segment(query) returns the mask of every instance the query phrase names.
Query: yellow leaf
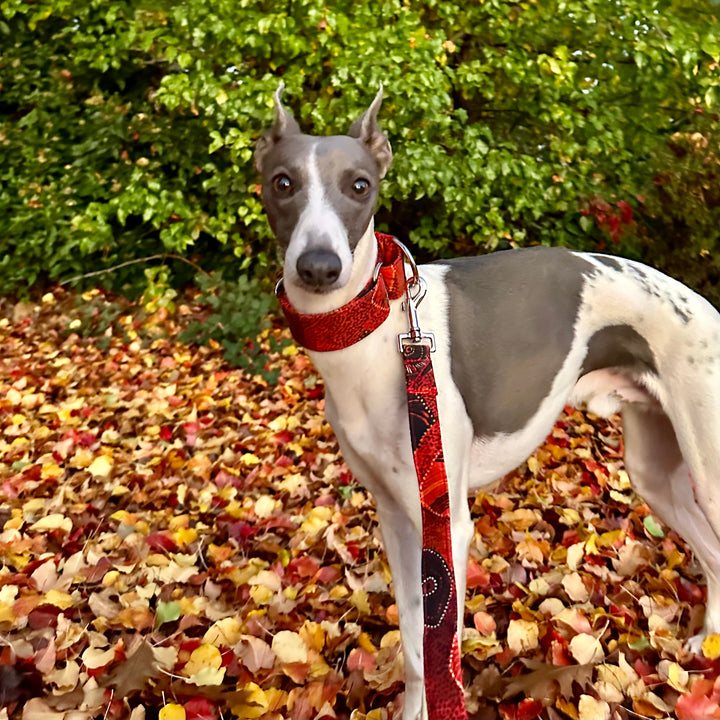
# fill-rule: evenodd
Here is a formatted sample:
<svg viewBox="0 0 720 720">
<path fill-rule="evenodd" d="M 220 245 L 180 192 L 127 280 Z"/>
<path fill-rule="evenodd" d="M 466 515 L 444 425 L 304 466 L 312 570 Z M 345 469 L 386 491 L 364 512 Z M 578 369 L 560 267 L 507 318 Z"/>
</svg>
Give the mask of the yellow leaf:
<svg viewBox="0 0 720 720">
<path fill-rule="evenodd" d="M 224 667 L 217 668 L 205 667 L 198 671 L 188 678 L 188 682 L 192 683 L 199 686 L 215 686 L 220 685 L 223 683 L 226 670 Z"/>
<path fill-rule="evenodd" d="M 93 460 L 87 469 L 95 477 L 105 477 L 109 475 L 113 466 L 112 460 L 108 456 L 102 455 Z"/>
<path fill-rule="evenodd" d="M 75 453 L 69 462 L 69 466 L 77 468 L 87 468 L 93 461 L 93 453 L 86 448 L 79 448 Z"/>
<path fill-rule="evenodd" d="M 324 646 L 325 642 L 325 632 L 320 624 L 312 621 L 306 620 L 301 628 L 299 632 L 309 648 L 318 652 L 320 652 Z"/>
<path fill-rule="evenodd" d="M 519 654 L 537 647 L 539 643 L 539 628 L 536 622 L 519 619 L 515 619 L 510 621 L 507 632 L 507 639 L 508 645 L 514 653 Z"/>
<path fill-rule="evenodd" d="M 132 514 L 125 510 L 119 510 L 111 514 L 111 519 L 117 520 L 123 524 L 130 526 L 134 525 L 137 519 L 136 515 Z"/>
<path fill-rule="evenodd" d="M 597 545 L 597 535 L 593 534 L 588 537 L 585 543 L 585 552 L 591 554 L 598 555 L 599 551 Z"/>
<path fill-rule="evenodd" d="M 703 654 L 707 659 L 714 660 L 718 659 L 720 656 L 720 635 L 717 633 L 711 633 L 705 637 L 702 643 L 702 650 Z"/>
<path fill-rule="evenodd" d="M 212 645 L 205 643 L 197 648 L 192 652 L 188 661 L 183 669 L 184 674 L 188 677 L 188 681 L 197 685 L 221 685 L 224 678 L 225 669 L 222 665 L 222 657 L 218 648 Z"/>
<path fill-rule="evenodd" d="M 376 653 L 378 648 L 375 648 L 369 635 L 365 632 L 361 632 L 358 638 L 358 646 L 370 653 Z"/>
<path fill-rule="evenodd" d="M 604 652 L 601 642 L 593 636 L 587 633 L 580 633 L 572 638 L 569 645 L 572 654 L 579 664 L 596 664 L 604 661 Z"/>
<path fill-rule="evenodd" d="M 254 504 L 254 511 L 257 517 L 263 519 L 269 518 L 276 510 L 278 506 L 278 501 L 274 498 L 268 495 L 261 495 Z"/>
<path fill-rule="evenodd" d="M 269 706 L 268 694 L 254 682 L 249 682 L 242 689 L 249 693 L 246 702 L 240 705 L 234 706 L 231 709 L 236 716 L 250 720 L 259 717 L 265 713 Z"/>
<path fill-rule="evenodd" d="M 103 576 L 102 581 L 102 585 L 105 587 L 111 587 L 116 582 L 120 575 L 120 573 L 116 570 L 110 570 Z"/>
<path fill-rule="evenodd" d="M 250 590 L 250 595 L 255 604 L 262 605 L 269 603 L 273 598 L 275 593 L 270 589 L 263 585 L 253 585 Z"/>
<path fill-rule="evenodd" d="M 345 598 L 349 593 L 349 589 L 344 585 L 340 584 L 332 587 L 330 591 L 330 597 L 335 600 Z"/>
<path fill-rule="evenodd" d="M 56 479 L 62 475 L 64 471 L 57 463 L 51 462 L 49 463 L 44 463 L 41 470 L 41 475 L 42 479 Z"/>
<path fill-rule="evenodd" d="M 610 717 L 610 708 L 607 702 L 602 700 L 598 700 L 588 694 L 582 694 L 580 698 L 578 706 L 578 720 L 608 720 Z"/>
<path fill-rule="evenodd" d="M 41 532 L 60 529 L 68 533 L 72 531 L 72 522 L 70 519 L 59 513 L 52 513 L 32 524 L 29 529 L 35 531 Z"/>
<path fill-rule="evenodd" d="M 350 601 L 353 606 L 356 607 L 359 612 L 364 615 L 370 615 L 371 611 L 368 600 L 368 595 L 366 591 L 360 588 L 353 591 L 350 597 Z"/>
<path fill-rule="evenodd" d="M 307 662 L 308 657 L 306 644 L 297 632 L 286 630 L 278 632 L 274 637 L 272 643 L 272 649 L 280 662 L 287 663 L 299 662 L 303 663 Z"/>
<path fill-rule="evenodd" d="M 597 542 L 599 546 L 604 547 L 609 547 L 615 544 L 615 542 L 619 540 L 624 538 L 624 531 L 620 529 L 607 532 L 600 535 Z"/>
<path fill-rule="evenodd" d="M 676 662 L 671 662 L 667 668 L 667 682 L 671 687 L 681 693 L 688 692 L 689 675 L 688 671 L 683 668 Z"/>
<path fill-rule="evenodd" d="M 44 510 L 45 506 L 45 500 L 41 498 L 33 498 L 24 503 L 22 509 L 23 514 L 26 520 L 31 516 L 40 511 Z"/>
<path fill-rule="evenodd" d="M 16 620 L 16 616 L 13 610 L 13 605 L 18 592 L 18 587 L 15 585 L 5 585 L 0 588 L 0 623 L 9 622 L 13 622 Z"/>
<path fill-rule="evenodd" d="M 300 527 L 301 531 L 311 535 L 315 534 L 326 527 L 329 523 L 334 512 L 333 508 L 326 506 L 319 506 L 312 509 L 308 514 L 306 519 Z"/>
<path fill-rule="evenodd" d="M 198 531 L 194 528 L 180 528 L 174 532 L 172 537 L 178 546 L 185 546 L 196 540 L 198 536 Z"/>
<path fill-rule="evenodd" d="M 259 458 L 254 454 L 249 453 L 242 455 L 242 463 L 248 467 L 253 467 L 257 465 L 261 462 Z"/>
<path fill-rule="evenodd" d="M 283 430 L 287 427 L 287 419 L 285 415 L 281 415 L 268 423 L 268 428 L 275 432 L 279 432 Z"/>
<path fill-rule="evenodd" d="M 51 605 L 58 607 L 64 610 L 73 606 L 74 602 L 71 596 L 66 592 L 55 589 L 51 589 L 44 595 L 44 602 Z"/>
<path fill-rule="evenodd" d="M 110 664 L 115 658 L 115 651 L 114 647 L 107 649 L 88 647 L 82 654 L 82 660 L 84 665 L 89 669 L 95 669 L 104 667 Z"/>
<path fill-rule="evenodd" d="M 186 714 L 183 706 L 175 703 L 170 703 L 161 708 L 158 715 L 159 720 L 186 720 Z"/>
<path fill-rule="evenodd" d="M 218 648 L 208 643 L 204 643 L 194 650 L 191 654 L 184 668 L 184 673 L 188 676 L 192 675 L 206 667 L 210 667 L 214 669 L 220 668 L 222 664 L 222 657 Z"/>
<path fill-rule="evenodd" d="M 222 645 L 230 646 L 238 643 L 242 634 L 242 626 L 236 617 L 228 617 L 217 621 L 208 629 L 203 637 L 203 643 L 217 646 Z"/>
</svg>

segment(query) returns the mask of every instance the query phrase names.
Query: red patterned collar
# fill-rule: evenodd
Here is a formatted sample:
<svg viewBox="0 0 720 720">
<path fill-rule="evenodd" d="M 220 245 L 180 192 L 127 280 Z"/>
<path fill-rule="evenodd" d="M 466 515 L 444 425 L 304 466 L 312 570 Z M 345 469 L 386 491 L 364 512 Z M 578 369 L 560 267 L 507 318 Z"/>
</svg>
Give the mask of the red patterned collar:
<svg viewBox="0 0 720 720">
<path fill-rule="evenodd" d="M 375 233 L 378 246 L 378 268 L 376 275 L 358 295 L 340 308 L 326 313 L 310 314 L 299 313 L 291 304 L 281 283 L 277 292 L 281 307 L 296 342 L 310 350 L 325 352 L 343 349 L 356 343 L 378 328 L 388 316 L 390 311 L 390 301 L 404 295 L 406 287 L 403 252 L 392 236 L 381 233 Z"/>
</svg>

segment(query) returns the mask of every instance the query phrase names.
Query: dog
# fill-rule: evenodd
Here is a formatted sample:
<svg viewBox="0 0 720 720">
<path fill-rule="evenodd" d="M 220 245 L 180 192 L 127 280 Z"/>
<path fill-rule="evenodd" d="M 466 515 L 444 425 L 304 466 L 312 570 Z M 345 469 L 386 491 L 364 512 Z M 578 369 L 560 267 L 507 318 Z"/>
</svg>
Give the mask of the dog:
<svg viewBox="0 0 720 720">
<path fill-rule="evenodd" d="M 565 405 L 583 406 L 602 416 L 622 411 L 626 467 L 634 487 L 658 515 L 688 542 L 707 579 L 707 607 L 702 635 L 693 640 L 696 649 L 704 634 L 720 631 L 720 316 L 706 300 L 678 282 L 638 262 L 600 254 L 536 247 L 426 264 L 418 268 L 428 292 L 417 312 L 420 325 L 435 335 L 433 362 L 449 491 L 453 556 L 460 626 L 463 616 L 468 550 L 473 531 L 467 500 L 469 490 L 487 487 L 521 464 L 545 438 Z M 345 135 L 320 137 L 303 134 L 291 113 L 282 105 L 282 83 L 275 94 L 275 120 L 256 145 L 254 163 L 262 178 L 262 200 L 284 260 L 284 290 L 294 309 L 303 314 L 322 314 L 344 306 L 373 282 L 378 253 L 373 221 L 379 186 L 392 162 L 392 149 L 377 120 L 383 89 Z M 326 388 L 326 414 L 353 474 L 374 496 L 398 606 L 406 676 L 404 718 L 426 718 L 423 676 L 421 558 L 422 543 L 421 510 L 410 437 L 403 362 L 396 338 L 409 328 L 401 299 L 391 301 L 388 318 L 367 336 L 345 349 L 309 352 Z"/>
</svg>

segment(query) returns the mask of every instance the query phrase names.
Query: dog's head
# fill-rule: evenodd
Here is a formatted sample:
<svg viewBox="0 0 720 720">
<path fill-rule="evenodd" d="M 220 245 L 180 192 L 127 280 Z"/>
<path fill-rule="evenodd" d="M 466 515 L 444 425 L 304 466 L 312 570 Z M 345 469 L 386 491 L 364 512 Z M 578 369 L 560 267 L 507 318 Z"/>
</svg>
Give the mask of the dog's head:
<svg viewBox="0 0 720 720">
<path fill-rule="evenodd" d="M 320 137 L 303 134 L 294 118 L 282 104 L 282 83 L 275 94 L 275 120 L 273 126 L 258 142 L 254 157 L 255 166 L 262 176 L 263 203 L 284 257 L 285 267 L 285 282 L 315 293 L 325 293 L 344 287 L 351 276 L 354 250 L 368 230 L 376 206 L 379 184 L 392 161 L 392 151 L 387 138 L 377 125 L 377 115 L 382 99 L 382 87 L 370 106 L 351 126 L 348 135 Z"/>
</svg>

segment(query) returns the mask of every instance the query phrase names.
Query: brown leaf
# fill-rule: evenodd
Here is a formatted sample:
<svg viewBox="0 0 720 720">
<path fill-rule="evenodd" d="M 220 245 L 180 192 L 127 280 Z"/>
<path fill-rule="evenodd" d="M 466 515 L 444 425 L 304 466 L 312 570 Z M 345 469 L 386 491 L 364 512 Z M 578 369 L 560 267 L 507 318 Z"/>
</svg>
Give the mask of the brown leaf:
<svg viewBox="0 0 720 720">
<path fill-rule="evenodd" d="M 147 641 L 142 640 L 132 654 L 115 668 L 106 676 L 100 678 L 100 684 L 106 687 L 111 686 L 115 688 L 117 694 L 121 697 L 126 697 L 135 691 L 142 690 L 150 678 L 158 677 L 159 673 L 152 648 Z"/>
<path fill-rule="evenodd" d="M 555 697 L 558 689 L 563 697 L 570 698 L 574 697 L 573 683 L 577 683 L 582 690 L 588 686 L 592 680 L 594 666 L 590 664 L 584 665 L 573 665 L 558 667 L 554 665 L 531 659 L 524 658 L 520 661 L 533 672 L 518 676 L 507 683 L 503 697 L 507 699 L 519 693 L 531 698 Z M 556 682 L 558 687 L 554 687 Z"/>
</svg>

